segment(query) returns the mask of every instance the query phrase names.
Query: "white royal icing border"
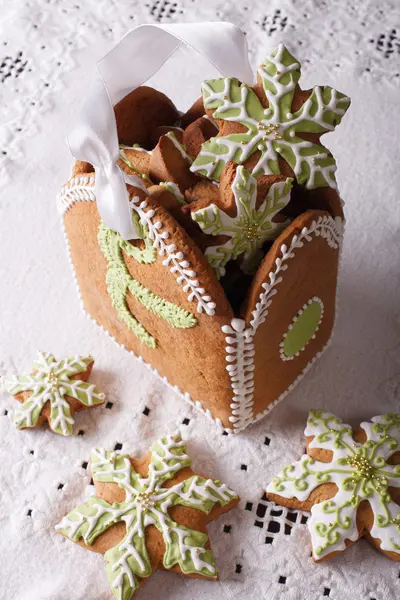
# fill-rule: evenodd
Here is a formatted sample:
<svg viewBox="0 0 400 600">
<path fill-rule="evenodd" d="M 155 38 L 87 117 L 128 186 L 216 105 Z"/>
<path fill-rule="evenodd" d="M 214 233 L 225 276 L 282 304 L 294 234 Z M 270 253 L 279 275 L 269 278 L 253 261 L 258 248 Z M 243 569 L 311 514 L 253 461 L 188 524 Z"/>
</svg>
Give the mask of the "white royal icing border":
<svg viewBox="0 0 400 600">
<path fill-rule="evenodd" d="M 72 177 L 61 190 L 57 198 L 57 208 L 61 215 L 64 215 L 67 210 L 76 202 L 82 201 L 90 202 L 94 202 L 96 198 L 94 189 L 95 181 L 95 177 L 93 176 L 81 175 L 83 176 Z"/>
<path fill-rule="evenodd" d="M 268 274 L 269 281 L 262 284 L 265 292 L 261 292 L 250 322 L 250 327 L 246 328 L 244 319 L 233 319 L 230 326 L 222 326 L 222 332 L 230 334 L 226 339 L 227 344 L 226 351 L 227 369 L 231 378 L 231 384 L 234 395 L 231 404 L 232 414 L 230 418 L 235 433 L 239 432 L 252 423 L 256 422 L 272 410 L 278 402 L 284 399 L 303 377 L 328 346 L 332 337 L 332 333 L 326 345 L 315 355 L 298 376 L 282 394 L 268 405 L 263 412 L 253 415 L 253 396 L 254 392 L 253 375 L 250 380 L 249 374 L 254 372 L 254 336 L 259 326 L 266 320 L 273 296 L 277 294 L 276 286 L 282 281 L 281 273 L 288 268 L 287 261 L 295 256 L 295 250 L 304 246 L 304 243 L 312 241 L 312 235 L 323 238 L 332 249 L 340 249 L 344 226 L 341 218 L 324 215 L 311 223 L 310 227 L 304 227 L 299 234 L 295 234 L 291 240 L 289 248 L 283 243 L 280 248 L 281 256 L 275 259 L 275 269 Z M 252 348 L 252 352 L 245 354 L 245 348 Z"/>
<path fill-rule="evenodd" d="M 324 310 L 324 305 L 322 299 L 316 296 L 311 297 L 297 313 L 293 319 L 286 332 L 283 336 L 282 340 L 279 346 L 279 351 L 280 357 L 282 361 L 288 361 L 293 360 L 300 355 L 300 353 L 304 351 L 311 340 L 315 339 L 317 333 L 321 324 L 323 318 Z M 284 349 L 285 340 L 289 332 L 293 327 L 299 318 L 309 306 L 316 302 L 320 305 L 321 312 L 319 320 L 315 330 L 312 336 L 307 341 L 299 351 L 289 356 L 285 354 Z"/>
</svg>

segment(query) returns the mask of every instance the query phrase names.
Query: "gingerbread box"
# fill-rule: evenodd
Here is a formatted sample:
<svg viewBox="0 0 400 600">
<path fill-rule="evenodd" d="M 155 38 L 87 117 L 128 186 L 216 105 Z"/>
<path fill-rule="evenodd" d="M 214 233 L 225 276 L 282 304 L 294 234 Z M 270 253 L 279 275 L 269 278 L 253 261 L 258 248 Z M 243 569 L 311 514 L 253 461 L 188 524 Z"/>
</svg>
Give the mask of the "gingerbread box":
<svg viewBox="0 0 400 600">
<path fill-rule="evenodd" d="M 346 96 L 327 86 L 304 90 L 299 87 L 300 64 L 283 44 L 268 54 L 257 72 L 256 84 L 250 80 L 244 37 L 232 25 L 215 23 L 223 32 L 221 78 L 205 80 L 201 85 L 202 96 L 183 114 L 168 97 L 153 88 L 128 84 L 118 94 L 98 92 L 97 112 L 104 109 L 104 119 L 84 129 L 94 113 L 83 108 L 79 135 L 70 136 L 70 144 L 76 160 L 70 180 L 62 189 L 59 200 L 70 257 L 83 304 L 89 315 L 126 349 L 150 366 L 163 380 L 229 432 L 238 432 L 269 412 L 294 387 L 327 346 L 334 326 L 338 268 L 343 228 L 342 206 L 336 187 L 334 157 L 320 142 L 320 136 L 338 125 L 350 102 Z M 126 61 L 137 49 L 136 40 L 142 36 L 166 35 L 178 42 L 189 40 L 218 67 L 215 42 L 209 51 L 206 41 L 186 24 L 182 29 L 139 27 L 124 38 L 125 50 L 122 60 L 120 45 L 110 59 Z M 242 58 L 231 64 L 234 51 Z M 107 138 L 110 127 L 114 127 L 115 137 Z M 109 153 L 109 165 L 104 158 L 104 147 Z M 102 80 L 108 85 L 103 63 Z"/>
</svg>

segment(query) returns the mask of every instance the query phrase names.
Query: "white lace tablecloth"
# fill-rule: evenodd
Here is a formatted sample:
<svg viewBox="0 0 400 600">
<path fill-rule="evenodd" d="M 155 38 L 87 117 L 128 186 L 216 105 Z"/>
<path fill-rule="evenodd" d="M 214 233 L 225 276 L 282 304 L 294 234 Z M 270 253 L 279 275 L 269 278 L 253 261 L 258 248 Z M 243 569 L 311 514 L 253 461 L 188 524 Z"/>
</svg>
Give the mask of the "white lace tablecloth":
<svg viewBox="0 0 400 600">
<path fill-rule="evenodd" d="M 400 597 L 400 564 L 388 560 L 362 540 L 331 562 L 315 565 L 311 561 L 306 515 L 271 506 L 262 494 L 273 473 L 304 451 L 303 431 L 309 407 L 329 409 L 354 424 L 386 411 L 399 409 L 400 357 L 399 199 L 400 79 L 400 6 L 398 1 L 358 0 L 277 0 L 234 3 L 227 0 L 84 0 L 0 0 L 0 376 L 28 371 L 37 347 L 61 357 L 73 353 L 92 353 L 96 360 L 93 378 L 108 394 L 106 406 L 76 416 L 76 437 L 62 438 L 45 429 L 19 432 L 13 426 L 14 399 L 3 393 L 0 408 L 0 596 L 5 600 L 106 600 L 111 598 L 102 557 L 84 550 L 55 534 L 54 526 L 66 512 L 93 492 L 87 464 L 91 447 L 121 444 L 124 452 L 144 453 L 154 438 L 178 427 L 189 443 L 196 470 L 224 480 L 242 496 L 240 507 L 210 525 L 209 531 L 222 577 L 218 583 L 189 579 L 159 571 L 140 593 L 140 599 L 253 600 L 270 599 L 391 600 Z M 254 65 L 262 58 L 263 49 L 283 40 L 303 63 L 303 85 L 329 84 L 353 97 L 352 106 L 337 132 L 325 140 L 337 158 L 339 183 L 348 218 L 342 264 L 338 323 L 333 345 L 289 397 L 263 420 L 236 437 L 221 435 L 208 420 L 180 399 L 94 325 L 82 312 L 69 268 L 55 202 L 56 193 L 69 174 L 70 158 L 64 140 L 65 125 L 92 75 L 94 63 L 135 23 L 230 19 L 246 31 Z M 199 82 L 207 75 L 190 59 L 183 73 L 173 62 L 159 78 L 160 87 L 170 92 L 182 110 L 198 95 Z"/>
</svg>

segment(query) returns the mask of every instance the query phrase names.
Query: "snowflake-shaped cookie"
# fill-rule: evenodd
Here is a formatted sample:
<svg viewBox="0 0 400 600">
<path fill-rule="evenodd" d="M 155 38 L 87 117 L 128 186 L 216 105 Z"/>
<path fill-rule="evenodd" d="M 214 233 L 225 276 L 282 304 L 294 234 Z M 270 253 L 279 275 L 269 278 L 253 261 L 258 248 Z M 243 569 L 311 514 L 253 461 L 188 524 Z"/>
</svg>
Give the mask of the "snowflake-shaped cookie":
<svg viewBox="0 0 400 600">
<path fill-rule="evenodd" d="M 225 164 L 230 161 L 242 164 L 255 154 L 256 161 L 252 171 L 255 176 L 280 173 L 279 156 L 290 165 L 298 182 L 308 189 L 327 186 L 336 187 L 335 177 L 336 165 L 334 159 L 328 150 L 319 143 L 319 135 L 334 130 L 350 105 L 350 98 L 328 86 L 315 86 L 309 96 L 298 87 L 300 76 L 300 64 L 281 43 L 266 59 L 258 71 L 259 82 L 256 89 L 262 100 L 250 86 L 242 84 L 235 78 L 221 78 L 202 82 L 204 106 L 221 127 L 219 135 L 204 143 L 190 170 L 218 180 Z M 302 104 L 295 110 L 301 100 Z"/>
<path fill-rule="evenodd" d="M 74 356 L 57 362 L 52 354 L 39 352 L 37 358 L 33 363 L 33 372 L 28 375 L 14 376 L 7 383 L 7 391 L 23 403 L 15 412 L 15 424 L 18 429 L 30 428 L 41 425 L 47 420 L 52 430 L 56 433 L 66 436 L 72 435 L 73 413 L 103 403 L 106 395 L 101 393 L 95 385 L 86 382 L 94 363 L 93 357 Z"/>
<path fill-rule="evenodd" d="M 400 415 L 391 413 L 373 418 L 371 422 L 362 423 L 360 430 L 353 432 L 350 426 L 343 423 L 333 415 L 321 410 L 314 410 L 310 412 L 305 433 L 307 440 L 307 453 L 298 461 L 284 468 L 267 488 L 267 497 L 282 505 L 311 511 L 311 517 L 308 522 L 312 544 L 313 558 L 318 561 L 341 551 L 364 535 L 378 548 L 392 559 L 400 562 Z"/>
<path fill-rule="evenodd" d="M 68 514 L 55 529 L 76 543 L 81 540 L 94 550 L 105 552 L 106 570 L 114 596 L 119 600 L 130 600 L 138 589 L 157 568 L 172 569 L 186 575 L 201 576 L 212 579 L 217 578 L 217 569 L 204 524 L 232 508 L 239 500 L 233 491 L 219 481 L 206 480 L 190 470 L 191 461 L 186 452 L 186 445 L 178 435 L 164 436 L 152 446 L 150 456 L 137 460 L 115 452 L 102 449 L 93 449 L 91 456 L 92 475 L 97 489 L 101 489 L 101 497 L 94 496 Z M 125 523 L 124 533 L 112 535 L 112 525 Z M 197 511 L 188 512 L 180 507 L 188 507 Z M 180 519 L 186 521 L 186 526 L 179 524 Z"/>
<path fill-rule="evenodd" d="M 272 219 L 289 203 L 292 184 L 292 178 L 273 183 L 269 189 L 265 199 L 260 206 L 256 209 L 257 193 L 257 180 L 244 166 L 238 166 L 232 185 L 232 190 L 236 207 L 236 215 L 232 217 L 214 204 L 196 211 L 191 212 L 191 216 L 199 225 L 205 233 L 215 236 L 226 236 L 230 239 L 222 244 L 208 247 L 205 252 L 206 258 L 215 271 L 218 278 L 222 277 L 225 273 L 225 265 L 231 260 L 243 255 L 241 266 L 244 271 L 251 272 L 258 263 L 258 253 L 265 241 L 275 239 L 286 226 L 288 222 L 276 223 Z"/>
</svg>

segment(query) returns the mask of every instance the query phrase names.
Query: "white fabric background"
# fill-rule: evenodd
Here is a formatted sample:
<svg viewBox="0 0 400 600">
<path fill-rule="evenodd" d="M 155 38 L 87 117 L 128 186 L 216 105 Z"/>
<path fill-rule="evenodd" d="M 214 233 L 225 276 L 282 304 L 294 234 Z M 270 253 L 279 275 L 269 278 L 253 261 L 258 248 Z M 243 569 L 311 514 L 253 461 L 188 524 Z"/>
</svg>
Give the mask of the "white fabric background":
<svg viewBox="0 0 400 600">
<path fill-rule="evenodd" d="M 309 407 L 327 408 L 355 424 L 376 414 L 399 408 L 400 356 L 399 197 L 400 11 L 398 1 L 349 0 L 278 0 L 231 3 L 226 0 L 147 0 L 86 0 L 0 0 L 0 376 L 28 371 L 37 347 L 60 356 L 91 352 L 96 359 L 93 378 L 107 393 L 111 408 L 98 408 L 76 417 L 76 438 L 65 439 L 46 430 L 17 432 L 13 425 L 14 400 L 3 393 L 0 402 L 0 590 L 3 600 L 107 600 L 111 597 L 101 558 L 55 535 L 53 527 L 67 511 L 93 492 L 86 463 L 91 446 L 123 444 L 123 451 L 144 453 L 154 438 L 177 427 L 188 440 L 196 470 L 224 480 L 242 496 L 240 507 L 208 528 L 222 577 L 218 584 L 158 572 L 140 593 L 140 599 L 274 599 L 393 600 L 400 596 L 400 564 L 387 560 L 362 540 L 329 564 L 313 565 L 309 556 L 309 539 L 303 515 L 274 508 L 262 498 L 264 485 L 281 466 L 303 452 L 303 431 Z M 261 59 L 264 50 L 283 40 L 303 63 L 303 87 L 319 83 L 333 85 L 353 98 L 352 107 L 335 134 L 325 138 L 337 158 L 339 186 L 346 203 L 347 225 L 341 275 L 340 307 L 334 343 L 295 391 L 265 419 L 238 436 L 221 436 L 204 417 L 182 401 L 96 327 L 81 310 L 69 267 L 54 199 L 69 173 L 70 160 L 64 140 L 65 125 L 92 75 L 94 63 L 135 23 L 186 20 L 230 19 L 247 32 L 253 65 Z M 200 80 L 211 75 L 202 61 L 190 56 L 184 67 L 177 56 L 156 79 L 183 110 L 198 94 Z"/>
</svg>

